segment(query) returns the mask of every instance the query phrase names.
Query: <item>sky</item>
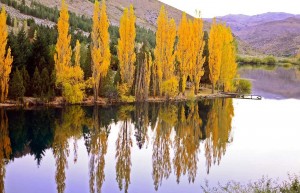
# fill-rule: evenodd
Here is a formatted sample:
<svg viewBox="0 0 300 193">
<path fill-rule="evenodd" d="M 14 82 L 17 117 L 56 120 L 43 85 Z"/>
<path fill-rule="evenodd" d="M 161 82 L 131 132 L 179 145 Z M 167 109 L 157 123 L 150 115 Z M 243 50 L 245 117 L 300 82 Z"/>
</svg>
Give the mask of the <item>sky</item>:
<svg viewBox="0 0 300 193">
<path fill-rule="evenodd" d="M 283 12 L 295 14 L 300 14 L 300 0 L 159 0 L 188 13 L 195 16 L 196 9 L 201 11 L 201 17 L 206 18 L 211 18 L 217 16 L 222 16 L 230 14 L 237 14 L 254 15 L 269 12 Z"/>
</svg>

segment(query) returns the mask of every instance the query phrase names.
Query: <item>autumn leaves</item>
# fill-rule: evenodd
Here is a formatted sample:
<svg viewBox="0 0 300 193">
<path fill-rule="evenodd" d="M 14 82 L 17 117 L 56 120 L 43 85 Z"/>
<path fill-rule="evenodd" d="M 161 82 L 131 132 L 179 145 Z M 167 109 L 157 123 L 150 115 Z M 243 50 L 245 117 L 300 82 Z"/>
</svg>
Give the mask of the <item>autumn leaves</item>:
<svg viewBox="0 0 300 193">
<path fill-rule="evenodd" d="M 101 11 L 99 7 L 99 2 L 96 0 L 95 3 L 94 7 L 93 24 L 91 36 L 92 40 L 91 46 L 92 66 L 92 78 L 94 94 L 94 98 L 96 101 L 99 95 L 99 91 L 100 79 L 106 76 L 110 65 L 111 54 L 109 48 L 110 38 L 108 30 L 109 24 L 108 17 L 106 13 L 106 6 L 105 1 L 102 1 Z"/>
<path fill-rule="evenodd" d="M 8 94 L 9 78 L 12 66 L 13 58 L 11 55 L 11 50 L 9 47 L 7 50 L 7 40 L 8 34 L 6 22 L 7 16 L 5 10 L 3 6 L 0 16 L 0 92 L 1 90 L 0 97 L 0 103 L 3 103 L 6 99 Z"/>
<path fill-rule="evenodd" d="M 66 100 L 67 102 L 72 103 L 77 103 L 82 101 L 84 97 L 84 74 L 80 66 L 80 44 L 77 40 L 75 51 L 75 63 L 73 66 L 71 61 L 72 57 L 72 49 L 70 45 L 71 37 L 69 33 L 69 16 L 67 6 L 63 0 L 60 15 L 57 26 L 58 32 L 58 36 L 56 46 L 56 52 L 54 56 L 55 63 L 56 81 L 56 86 L 62 89 L 62 95 Z"/>
<path fill-rule="evenodd" d="M 118 62 L 118 71 L 110 75 L 119 77 L 114 79 L 113 87 L 117 89 L 119 99 L 126 102 L 141 101 L 146 101 L 149 96 L 166 98 L 175 97 L 180 94 L 186 95 L 187 85 L 189 85 L 188 90 L 196 96 L 200 90 L 200 81 L 204 73 L 203 64 L 208 57 L 209 63 L 209 75 L 213 92 L 216 85 L 221 86 L 225 92 L 233 89 L 232 83 L 236 74 L 235 49 L 233 38 L 230 29 L 224 24 L 217 23 L 214 19 L 210 32 L 208 44 L 209 50 L 209 55 L 203 53 L 205 44 L 203 26 L 203 20 L 199 18 L 189 19 L 184 12 L 177 28 L 174 19 L 170 19 L 165 8 L 161 8 L 157 21 L 156 44 L 154 49 L 148 48 L 142 44 L 142 49 L 138 48 L 141 42 L 136 42 L 136 18 L 132 4 L 129 8 L 125 8 L 122 16 L 120 20 L 119 33 L 119 38 L 116 46 Z M 108 18 L 105 0 L 101 1 L 101 4 L 96 0 L 94 7 L 93 22 L 91 34 L 91 41 L 88 46 L 91 51 L 91 69 L 92 73 L 91 77 L 84 77 L 84 73 L 80 66 L 80 42 L 77 41 L 75 48 L 71 48 L 71 36 L 69 32 L 69 15 L 67 6 L 64 0 L 63 0 L 60 15 L 57 26 L 58 34 L 54 57 L 55 63 L 56 89 L 56 93 L 63 96 L 68 103 L 81 103 L 86 96 L 86 88 L 93 88 L 94 100 L 97 101 L 100 94 L 101 86 L 110 69 L 111 59 L 110 46 L 111 42 L 108 30 L 110 24 Z M 1 95 L 0 102 L 4 102 L 7 96 L 9 76 L 11 67 L 12 59 L 10 53 L 10 49 L 6 50 L 7 38 L 7 31 L 5 10 L 2 9 L 0 27 L 1 25 L 0 50 L 0 85 Z"/>
<path fill-rule="evenodd" d="M 214 18 L 212 25 L 209 36 L 209 52 L 210 50 L 209 59 L 209 71 L 210 69 L 209 77 L 212 84 L 212 93 L 214 93 L 214 88 L 217 83 L 222 84 L 224 91 L 231 91 L 233 86 L 233 80 L 236 75 L 237 66 L 236 59 L 236 49 L 234 45 L 233 35 L 232 37 L 231 29 L 224 24 L 217 23 Z"/>
</svg>

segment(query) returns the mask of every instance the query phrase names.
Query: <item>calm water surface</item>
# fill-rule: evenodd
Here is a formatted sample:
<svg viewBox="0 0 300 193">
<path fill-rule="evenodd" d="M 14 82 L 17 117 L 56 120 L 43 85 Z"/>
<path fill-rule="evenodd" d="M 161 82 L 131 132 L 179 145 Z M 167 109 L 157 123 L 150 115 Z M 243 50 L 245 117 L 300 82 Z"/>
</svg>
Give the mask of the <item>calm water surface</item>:
<svg viewBox="0 0 300 193">
<path fill-rule="evenodd" d="M 300 100 L 287 98 L 282 100 L 278 100 L 268 97 L 260 101 L 235 99 L 221 99 L 201 101 L 197 103 L 151 104 L 131 105 L 105 108 L 95 107 L 82 107 L 74 106 L 60 109 L 20 110 L 0 110 L 1 120 L 0 129 L 0 192 L 13 193 L 54 193 L 123 192 L 139 193 L 144 192 L 161 192 L 165 193 L 188 192 L 201 192 L 206 180 L 212 186 L 234 180 L 245 183 L 259 179 L 264 175 L 281 180 L 287 179 L 287 173 L 300 173 L 300 148 L 299 131 Z"/>
</svg>

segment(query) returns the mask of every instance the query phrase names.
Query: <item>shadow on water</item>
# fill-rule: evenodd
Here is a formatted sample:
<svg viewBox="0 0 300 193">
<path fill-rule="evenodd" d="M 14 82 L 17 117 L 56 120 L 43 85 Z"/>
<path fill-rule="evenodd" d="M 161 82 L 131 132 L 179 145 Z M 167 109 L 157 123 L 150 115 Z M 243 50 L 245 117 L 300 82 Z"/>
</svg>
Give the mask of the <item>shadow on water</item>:
<svg viewBox="0 0 300 193">
<path fill-rule="evenodd" d="M 100 192 L 105 180 L 105 169 L 106 161 L 105 156 L 109 150 L 115 149 L 115 166 L 116 180 L 120 191 L 128 192 L 131 181 L 132 153 L 134 145 L 143 150 L 147 144 L 152 147 L 152 166 L 144 166 L 152 168 L 152 177 L 155 190 L 158 190 L 164 180 L 168 180 L 173 171 L 176 180 L 179 184 L 181 176 L 187 175 L 189 183 L 194 183 L 197 174 L 200 151 L 200 146 L 203 146 L 206 163 L 206 170 L 208 174 L 213 164 L 220 164 L 222 158 L 226 152 L 227 144 L 232 142 L 231 129 L 231 123 L 234 111 L 231 99 L 217 99 L 197 102 L 181 103 L 145 103 L 133 105 L 114 106 L 105 108 L 96 106 L 90 107 L 71 106 L 60 109 L 20 110 L 1 110 L 0 137 L 0 190 L 4 193 L 5 165 L 28 154 L 33 155 L 37 165 L 41 165 L 45 156 L 45 150 L 51 149 L 55 162 L 55 180 L 58 193 L 66 192 L 66 170 L 70 161 L 76 164 L 78 157 L 78 140 L 83 139 L 89 160 L 89 193 Z M 108 147 L 108 141 L 110 137 L 112 125 L 118 125 L 118 133 L 114 147 Z M 70 160 L 70 149 L 74 150 L 74 159 Z"/>
</svg>

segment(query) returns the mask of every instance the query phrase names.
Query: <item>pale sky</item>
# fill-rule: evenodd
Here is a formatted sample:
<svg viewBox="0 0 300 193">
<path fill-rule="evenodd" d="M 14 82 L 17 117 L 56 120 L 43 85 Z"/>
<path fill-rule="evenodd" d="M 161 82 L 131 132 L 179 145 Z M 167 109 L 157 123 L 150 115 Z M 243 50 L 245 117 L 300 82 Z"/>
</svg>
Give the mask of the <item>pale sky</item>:
<svg viewBox="0 0 300 193">
<path fill-rule="evenodd" d="M 184 11 L 194 16 L 196 9 L 201 11 L 201 16 L 205 18 L 209 18 L 217 16 L 223 16 L 229 14 L 237 14 L 254 15 L 269 12 L 285 12 L 295 14 L 300 14 L 300 0 L 159 0 L 172 6 Z"/>
</svg>

